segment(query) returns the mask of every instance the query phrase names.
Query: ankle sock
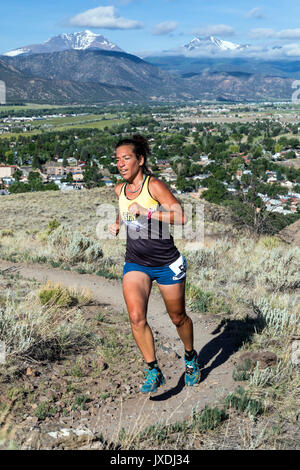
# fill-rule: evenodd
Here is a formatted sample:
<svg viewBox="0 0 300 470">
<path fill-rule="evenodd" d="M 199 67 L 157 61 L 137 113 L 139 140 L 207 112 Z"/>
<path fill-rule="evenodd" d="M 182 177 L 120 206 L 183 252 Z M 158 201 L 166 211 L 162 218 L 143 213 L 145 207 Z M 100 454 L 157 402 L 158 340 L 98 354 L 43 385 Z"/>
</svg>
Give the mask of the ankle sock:
<svg viewBox="0 0 300 470">
<path fill-rule="evenodd" d="M 197 354 L 195 350 L 193 349 L 194 350 L 190 351 L 185 350 L 185 359 L 189 361 L 191 361 L 196 355 L 197 357 Z"/>
<path fill-rule="evenodd" d="M 159 367 L 156 359 L 155 361 L 154 361 L 147 363 L 148 366 L 151 371 L 153 368 L 159 369 Z"/>
</svg>

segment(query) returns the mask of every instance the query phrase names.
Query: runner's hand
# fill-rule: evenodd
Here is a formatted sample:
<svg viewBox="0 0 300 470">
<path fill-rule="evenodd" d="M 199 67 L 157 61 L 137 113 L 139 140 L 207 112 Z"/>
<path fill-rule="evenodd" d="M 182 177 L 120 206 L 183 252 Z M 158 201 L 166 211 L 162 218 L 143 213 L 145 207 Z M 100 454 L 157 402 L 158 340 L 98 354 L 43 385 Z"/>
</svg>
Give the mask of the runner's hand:
<svg viewBox="0 0 300 470">
<path fill-rule="evenodd" d="M 138 215 L 147 216 L 148 212 L 148 210 L 137 203 L 134 203 L 129 206 L 128 211 L 133 215 Z"/>
<path fill-rule="evenodd" d="M 120 225 L 117 223 L 112 223 L 114 224 L 110 225 L 109 230 L 110 234 L 114 236 L 117 236 L 119 232 L 120 229 Z"/>
</svg>

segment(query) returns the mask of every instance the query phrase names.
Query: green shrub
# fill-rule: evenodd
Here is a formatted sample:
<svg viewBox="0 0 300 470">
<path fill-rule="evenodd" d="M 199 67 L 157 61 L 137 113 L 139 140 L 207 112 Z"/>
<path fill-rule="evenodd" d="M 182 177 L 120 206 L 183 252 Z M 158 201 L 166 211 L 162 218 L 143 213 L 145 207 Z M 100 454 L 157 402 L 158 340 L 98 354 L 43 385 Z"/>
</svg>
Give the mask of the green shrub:
<svg viewBox="0 0 300 470">
<path fill-rule="evenodd" d="M 272 306 L 267 299 L 263 298 L 258 300 L 253 304 L 254 310 L 263 321 L 269 329 L 270 333 L 276 336 L 281 333 L 285 332 L 286 333 L 290 330 L 294 329 L 298 322 L 298 315 L 291 313 L 285 309 L 281 308 L 277 308 Z"/>
<path fill-rule="evenodd" d="M 204 313 L 209 312 L 213 314 L 218 314 L 220 313 L 229 314 L 231 309 L 229 305 L 225 302 L 221 296 L 217 296 L 213 293 L 209 291 L 203 291 L 200 287 L 192 285 L 187 282 L 186 287 L 186 292 L 188 300 L 188 304 L 191 309 L 198 312 Z"/>
<path fill-rule="evenodd" d="M 6 346 L 6 356 L 8 360 L 14 357 L 21 357 L 31 358 L 37 360 L 55 360 L 68 351 L 91 345 L 94 340 L 94 336 L 79 311 L 70 310 L 64 309 L 62 312 L 56 305 L 52 306 L 48 304 L 42 305 L 35 291 L 29 295 L 25 300 L 19 303 L 9 297 L 6 300 L 5 305 L 0 307 L 0 340 L 4 342 Z"/>
<path fill-rule="evenodd" d="M 258 387 L 274 386 L 278 387 L 280 384 L 287 383 L 291 382 L 293 374 L 293 368 L 291 363 L 288 365 L 283 365 L 280 360 L 276 366 L 277 367 L 267 367 L 262 370 L 259 366 L 259 361 L 254 369 L 249 381 L 249 384 Z"/>
<path fill-rule="evenodd" d="M 47 232 L 48 236 L 49 235 L 61 225 L 57 220 L 58 219 L 54 219 L 52 220 L 48 223 Z"/>
<path fill-rule="evenodd" d="M 0 232 L 1 237 L 13 237 L 14 233 L 13 235 L 13 230 L 11 229 L 4 229 L 0 231 Z"/>
<path fill-rule="evenodd" d="M 264 408 L 261 402 L 257 400 L 251 398 L 250 394 L 241 387 L 237 387 L 236 394 L 232 392 L 226 397 L 225 402 L 226 407 L 232 407 L 241 412 L 247 413 L 250 418 L 254 418 L 263 412 Z"/>
<path fill-rule="evenodd" d="M 252 369 L 253 365 L 252 361 L 250 359 L 246 359 L 246 360 L 236 366 L 232 373 L 233 380 L 237 381 L 241 381 L 248 380 L 250 377 L 250 373 Z"/>
<path fill-rule="evenodd" d="M 187 282 L 186 287 L 186 292 L 188 300 L 189 305 L 192 310 L 197 311 L 204 313 L 208 311 L 209 311 L 211 305 L 213 300 L 213 293 L 204 291 L 200 288 L 196 286 L 192 285 Z"/>
<path fill-rule="evenodd" d="M 266 286 L 268 288 L 273 291 L 282 291 L 288 289 L 296 289 L 300 287 L 299 265 L 300 263 L 300 248 L 296 247 L 293 247 L 287 250 L 283 251 L 281 247 L 277 247 L 270 250 L 263 254 L 257 267 L 258 276 L 257 277 L 258 282 L 263 282 Z"/>
<path fill-rule="evenodd" d="M 188 260 L 192 262 L 196 268 L 211 267 L 215 267 L 218 258 L 218 254 L 216 249 L 214 247 L 210 248 L 206 248 L 200 249 L 188 255 Z"/>
<path fill-rule="evenodd" d="M 71 306 L 74 302 L 75 299 L 72 297 L 67 289 L 59 284 L 55 284 L 49 281 L 48 283 L 40 289 L 39 294 L 39 298 L 42 305 L 56 305 L 60 307 L 64 307 Z"/>
<path fill-rule="evenodd" d="M 55 406 L 48 402 L 44 402 L 39 404 L 35 414 L 36 416 L 39 420 L 43 420 L 48 417 L 54 416 L 56 414 L 57 410 Z"/>
<path fill-rule="evenodd" d="M 54 230 L 49 236 L 49 240 L 50 244 L 51 244 L 59 250 L 66 249 L 69 244 L 71 243 L 72 237 L 72 231 L 67 227 L 63 225 L 61 225 L 61 226 Z"/>
<path fill-rule="evenodd" d="M 48 259 L 46 256 L 37 256 L 33 258 L 32 257 L 32 262 L 41 263 L 41 264 L 43 263 L 47 263 Z"/>
<path fill-rule="evenodd" d="M 192 419 L 192 427 L 202 432 L 209 430 L 212 430 L 222 423 L 228 417 L 226 411 L 217 407 L 211 408 L 207 404 L 202 412 L 198 413 L 193 410 Z"/>
<path fill-rule="evenodd" d="M 74 404 L 72 405 L 72 409 L 73 411 L 78 409 L 85 410 L 85 406 L 87 401 L 88 401 L 88 397 L 85 395 L 79 395 L 75 397 Z"/>
<path fill-rule="evenodd" d="M 119 276 L 108 271 L 107 269 L 103 268 L 96 272 L 96 275 L 107 278 L 108 279 L 120 279 L 120 276 Z"/>
<path fill-rule="evenodd" d="M 49 243 L 54 246 L 60 260 L 70 262 L 68 263 L 75 264 L 81 262 L 86 262 L 91 263 L 97 261 L 103 257 L 103 252 L 101 248 L 98 244 L 87 237 L 83 236 L 80 232 L 76 231 L 74 232 L 68 227 L 61 225 L 50 233 L 49 238 Z"/>
<path fill-rule="evenodd" d="M 282 243 L 280 239 L 276 237 L 272 236 L 264 236 L 260 238 L 258 245 L 260 245 L 260 244 L 264 247 L 270 250 L 271 250 L 278 247 Z"/>
</svg>

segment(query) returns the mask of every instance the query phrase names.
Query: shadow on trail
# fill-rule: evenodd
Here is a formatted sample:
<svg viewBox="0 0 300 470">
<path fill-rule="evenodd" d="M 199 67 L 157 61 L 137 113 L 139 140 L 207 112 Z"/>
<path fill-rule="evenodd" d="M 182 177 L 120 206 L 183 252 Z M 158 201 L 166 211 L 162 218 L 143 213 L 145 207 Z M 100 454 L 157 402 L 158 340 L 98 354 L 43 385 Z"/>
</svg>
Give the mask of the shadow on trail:
<svg viewBox="0 0 300 470">
<path fill-rule="evenodd" d="M 247 317 L 243 320 L 233 320 L 223 319 L 211 334 L 214 335 L 219 334 L 215 338 L 210 341 L 199 351 L 198 358 L 198 363 L 201 369 L 201 383 L 206 380 L 211 371 L 216 368 L 227 362 L 231 355 L 238 351 L 243 344 L 249 341 L 254 333 L 259 333 L 266 326 L 264 320 L 259 316 L 255 319 Z M 161 401 L 166 400 L 180 393 L 185 386 L 184 378 L 184 374 L 182 374 L 176 386 L 169 390 L 161 394 L 154 397 L 150 397 L 150 400 L 155 401 Z M 213 361 L 209 366 L 208 364 L 213 360 Z"/>
<path fill-rule="evenodd" d="M 184 373 L 183 373 L 180 378 L 176 386 L 159 395 L 150 397 L 149 400 L 156 401 L 163 401 L 168 399 L 180 393 L 185 386 L 184 375 Z"/>
<path fill-rule="evenodd" d="M 212 334 L 221 333 L 200 349 L 198 356 L 198 363 L 201 369 L 201 382 L 203 382 L 208 376 L 212 370 L 228 361 L 231 355 L 238 351 L 244 343 L 248 342 L 254 333 L 259 333 L 265 326 L 264 319 L 258 316 L 257 318 L 251 318 L 247 317 L 243 320 L 222 320 Z M 207 366 L 213 358 L 214 360 L 209 366 Z"/>
</svg>

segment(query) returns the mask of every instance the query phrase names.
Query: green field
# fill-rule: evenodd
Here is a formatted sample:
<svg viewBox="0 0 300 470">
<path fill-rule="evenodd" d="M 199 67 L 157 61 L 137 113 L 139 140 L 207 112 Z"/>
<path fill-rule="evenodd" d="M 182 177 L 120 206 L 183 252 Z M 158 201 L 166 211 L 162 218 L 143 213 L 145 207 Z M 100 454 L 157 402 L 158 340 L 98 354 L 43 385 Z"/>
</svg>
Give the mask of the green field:
<svg viewBox="0 0 300 470">
<path fill-rule="evenodd" d="M 77 116 L 55 117 L 52 118 L 50 117 L 43 121 L 37 121 L 33 122 L 33 126 L 38 127 L 44 126 L 42 124 L 47 124 L 51 125 L 55 127 L 60 127 L 65 125 L 84 124 L 95 121 L 99 122 L 99 121 L 116 119 L 116 115 L 112 115 L 112 114 L 105 116 L 105 120 L 102 115 L 94 114 L 87 114 L 85 115 Z"/>
<path fill-rule="evenodd" d="M 115 117 L 110 119 L 99 118 L 99 115 L 87 115 L 85 116 L 64 117 L 60 118 L 50 118 L 44 121 L 38 121 L 32 124 L 34 128 L 33 130 L 26 132 L 13 132 L 2 134 L 1 133 L 0 138 L 6 138 L 17 137 L 20 135 L 31 136 L 39 134 L 43 132 L 64 131 L 73 128 L 83 128 L 98 129 L 102 130 L 106 127 L 111 127 L 115 125 L 125 124 L 129 120 L 124 118 L 119 119 Z M 115 115 L 110 115 L 108 116 L 112 117 Z M 45 125 L 50 127 L 42 127 Z"/>
<path fill-rule="evenodd" d="M 85 128 L 98 129 L 102 130 L 106 127 L 111 127 L 115 125 L 125 124 L 129 120 L 125 119 L 110 119 L 108 120 L 101 120 L 82 123 L 83 122 L 79 123 L 74 122 L 63 125 L 56 125 L 58 126 L 54 128 L 54 130 L 61 131 L 66 130 L 71 128 L 69 127 L 81 128 Z"/>
<path fill-rule="evenodd" d="M 15 137 L 17 137 L 21 135 L 24 136 L 22 135 L 28 136 L 32 136 L 36 135 L 41 134 L 41 131 L 37 129 L 38 130 L 31 131 L 25 132 L 27 133 L 21 132 L 15 132 L 0 134 L 0 139 L 5 139 L 5 138 L 9 139 Z"/>
</svg>

